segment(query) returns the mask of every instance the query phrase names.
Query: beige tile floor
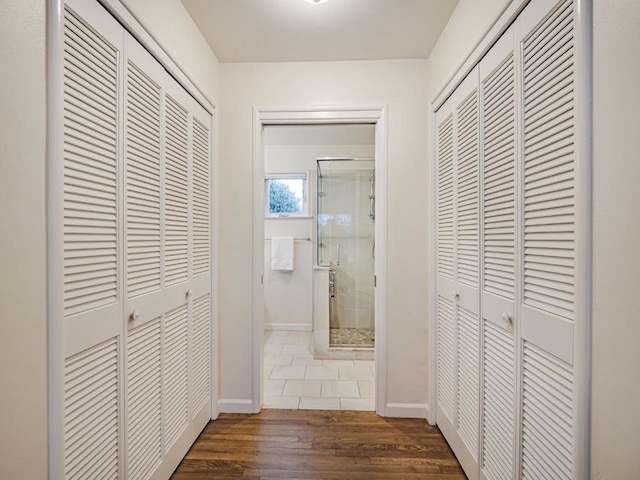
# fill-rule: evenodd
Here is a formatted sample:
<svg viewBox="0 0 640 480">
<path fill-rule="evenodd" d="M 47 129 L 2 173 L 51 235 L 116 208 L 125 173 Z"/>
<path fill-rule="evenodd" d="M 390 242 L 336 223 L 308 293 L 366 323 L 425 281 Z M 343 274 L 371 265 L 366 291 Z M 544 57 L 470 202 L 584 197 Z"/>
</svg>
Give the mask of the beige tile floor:
<svg viewBox="0 0 640 480">
<path fill-rule="evenodd" d="M 264 357 L 264 408 L 271 409 L 354 410 L 375 411 L 375 391 L 374 360 L 315 360 L 313 356 L 313 332 L 291 331 L 273 331 L 269 330 L 265 332 Z"/>
</svg>

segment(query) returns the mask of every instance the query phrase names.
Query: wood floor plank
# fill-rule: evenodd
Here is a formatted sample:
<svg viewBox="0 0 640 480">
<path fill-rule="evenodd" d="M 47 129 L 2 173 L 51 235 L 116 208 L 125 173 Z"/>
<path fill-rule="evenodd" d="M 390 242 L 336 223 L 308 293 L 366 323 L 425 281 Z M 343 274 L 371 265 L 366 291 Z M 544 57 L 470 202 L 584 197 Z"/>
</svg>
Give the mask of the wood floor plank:
<svg viewBox="0 0 640 480">
<path fill-rule="evenodd" d="M 257 415 L 223 414 L 215 421 L 208 424 L 173 475 L 172 480 L 238 479 L 251 480 L 388 480 L 395 479 L 460 480 L 467 479 L 448 445 L 437 428 L 429 426 L 424 420 L 382 418 L 371 412 L 288 410 L 264 410 Z"/>
</svg>

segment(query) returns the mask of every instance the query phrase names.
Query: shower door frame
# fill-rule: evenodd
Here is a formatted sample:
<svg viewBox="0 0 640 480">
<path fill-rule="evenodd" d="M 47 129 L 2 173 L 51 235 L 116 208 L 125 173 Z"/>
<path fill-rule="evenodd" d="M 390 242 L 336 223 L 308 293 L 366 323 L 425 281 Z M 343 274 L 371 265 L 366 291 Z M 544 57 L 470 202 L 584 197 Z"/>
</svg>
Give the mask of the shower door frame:
<svg viewBox="0 0 640 480">
<path fill-rule="evenodd" d="M 252 365 L 252 412 L 257 413 L 261 410 L 263 401 L 263 349 L 264 327 L 264 294 L 263 285 L 264 263 L 264 161 L 263 128 L 267 125 L 312 125 L 335 124 L 371 124 L 375 126 L 375 168 L 379 179 L 376 184 L 376 216 L 375 229 L 376 255 L 374 267 L 375 282 L 374 327 L 376 337 L 374 349 L 375 367 L 375 396 L 376 414 L 386 417 L 387 403 L 387 234 L 387 142 L 388 109 L 387 105 L 357 107 L 331 107 L 269 108 L 253 107 L 253 224 L 252 295 L 252 337 L 251 341 Z"/>
</svg>

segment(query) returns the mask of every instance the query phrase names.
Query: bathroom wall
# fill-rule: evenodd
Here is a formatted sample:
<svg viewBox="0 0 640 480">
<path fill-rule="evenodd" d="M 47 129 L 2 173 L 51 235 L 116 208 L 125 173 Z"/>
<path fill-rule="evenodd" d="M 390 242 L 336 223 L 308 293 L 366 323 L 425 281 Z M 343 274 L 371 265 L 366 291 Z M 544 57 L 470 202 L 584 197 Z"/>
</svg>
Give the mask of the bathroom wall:
<svg viewBox="0 0 640 480">
<path fill-rule="evenodd" d="M 342 157 L 373 156 L 374 127 L 370 126 L 342 125 L 338 126 L 269 126 L 264 128 L 264 157 L 266 174 L 283 173 L 308 173 L 308 182 L 309 216 L 294 218 L 265 218 L 264 280 L 265 329 L 289 329 L 312 330 L 312 277 L 313 267 L 316 263 L 315 215 L 316 207 L 316 158 L 325 156 Z M 271 266 L 271 242 L 267 240 L 275 236 L 292 236 L 299 239 L 310 237 L 311 241 L 299 240 L 294 241 L 295 253 L 294 268 L 292 272 L 272 271 Z M 352 142 L 339 144 L 335 142 Z"/>
</svg>

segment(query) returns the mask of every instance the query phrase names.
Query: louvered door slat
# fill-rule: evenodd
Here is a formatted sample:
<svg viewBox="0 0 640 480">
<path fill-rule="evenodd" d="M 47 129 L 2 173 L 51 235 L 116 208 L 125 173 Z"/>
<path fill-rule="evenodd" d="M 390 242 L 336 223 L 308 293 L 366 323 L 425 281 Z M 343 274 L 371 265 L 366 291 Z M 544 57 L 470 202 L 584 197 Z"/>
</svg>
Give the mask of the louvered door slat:
<svg viewBox="0 0 640 480">
<path fill-rule="evenodd" d="M 117 85 L 117 51 L 67 7 L 64 14 L 64 100 L 65 112 L 64 129 L 64 310 L 67 317 L 117 302 L 117 206 L 116 202 L 117 180 L 117 128 L 115 104 Z M 74 269 L 74 259 L 83 257 L 85 269 L 80 273 Z"/>
<path fill-rule="evenodd" d="M 126 211 L 127 297 L 131 298 L 159 290 L 161 286 L 161 230 L 160 173 L 161 169 L 160 156 L 160 114 L 161 92 L 160 87 L 129 59 L 127 67 L 126 110 L 126 149 L 125 153 L 126 177 Z M 142 103 L 145 108 L 139 108 Z"/>
<path fill-rule="evenodd" d="M 127 350 L 127 411 L 128 437 L 127 441 L 128 479 L 147 479 L 162 461 L 162 395 L 161 320 L 157 318 L 129 331 Z"/>
<path fill-rule="evenodd" d="M 192 310 L 193 334 L 193 362 L 192 377 L 193 381 L 192 386 L 192 411 L 193 415 L 197 414 L 201 409 L 210 399 L 210 350 L 211 346 L 210 333 L 211 308 L 210 301 L 210 295 L 208 294 L 194 300 Z"/>
<path fill-rule="evenodd" d="M 488 321 L 484 321 L 484 339 L 483 360 L 484 368 L 483 391 L 483 439 L 482 468 L 486 478 L 490 480 L 499 479 L 509 480 L 513 478 L 514 430 L 515 420 L 514 416 L 515 408 L 515 345 L 511 334 Z"/>
<path fill-rule="evenodd" d="M 451 115 L 444 120 L 438 127 L 437 150 L 438 148 L 437 161 L 437 264 L 438 275 L 452 280 L 454 273 L 454 180 L 453 176 L 454 160 L 453 135 L 453 116 Z"/>
<path fill-rule="evenodd" d="M 165 285 L 168 286 L 187 281 L 188 271 L 188 113 L 181 105 L 170 96 L 166 94 L 165 101 L 165 250 L 164 254 L 165 262 Z"/>
<path fill-rule="evenodd" d="M 438 396 L 438 406 L 452 422 L 454 418 L 455 400 L 454 392 L 455 388 L 456 338 L 456 328 L 454 314 L 454 306 L 452 302 L 444 298 L 439 296 L 438 301 L 438 384 L 437 394 Z"/>
<path fill-rule="evenodd" d="M 116 339 L 111 339 L 70 357 L 65 362 L 64 416 L 65 468 L 65 478 L 73 479 L 98 478 L 118 478 L 118 344 Z"/>
<path fill-rule="evenodd" d="M 573 376 L 571 366 L 526 341 L 524 345 L 523 384 L 523 449 L 522 472 L 523 478 L 549 478 L 572 479 L 573 420 L 572 416 L 573 394 Z"/>
<path fill-rule="evenodd" d="M 459 306 L 458 338 L 458 431 L 469 451 L 475 459 L 478 451 L 479 405 L 479 341 L 480 335 L 477 315 Z"/>
<path fill-rule="evenodd" d="M 194 118 L 193 125 L 193 236 L 193 276 L 198 277 L 210 273 L 210 255 L 211 248 L 210 227 L 211 222 L 210 207 L 210 165 L 209 128 Z"/>
<path fill-rule="evenodd" d="M 512 53 L 482 83 L 483 92 L 484 132 L 484 220 L 483 225 L 484 233 L 483 266 L 484 291 L 514 300 L 515 291 L 515 243 L 516 239 L 515 222 L 515 140 L 515 67 Z M 491 147 L 497 144 L 502 145 L 499 150 Z M 493 97 L 490 92 L 500 92 Z"/>
<path fill-rule="evenodd" d="M 545 266 L 556 264 L 556 259 L 563 265 L 570 267 L 575 258 L 574 249 L 575 233 L 574 220 L 574 131 L 573 90 L 571 80 L 573 73 L 573 2 L 565 1 L 553 14 L 546 19 L 524 43 L 524 161 L 525 165 L 524 182 L 524 301 L 526 305 L 572 320 L 574 308 L 574 270 L 569 268 L 561 275 Z M 533 265 L 538 266 L 533 272 L 528 269 Z"/>
<path fill-rule="evenodd" d="M 188 361 L 188 341 L 187 306 L 181 306 L 166 313 L 164 321 L 164 353 L 163 368 L 165 372 L 164 399 L 165 415 L 165 452 L 169 450 L 189 422 L 188 409 L 188 382 L 189 378 Z"/>
<path fill-rule="evenodd" d="M 479 278 L 478 259 L 479 249 L 479 197 L 478 186 L 479 168 L 478 164 L 479 156 L 479 138 L 478 99 L 477 89 L 472 92 L 456 109 L 457 117 L 457 126 L 456 130 L 457 140 L 457 190 L 456 194 L 457 202 L 457 278 L 459 282 L 474 288 L 478 288 Z"/>
</svg>

